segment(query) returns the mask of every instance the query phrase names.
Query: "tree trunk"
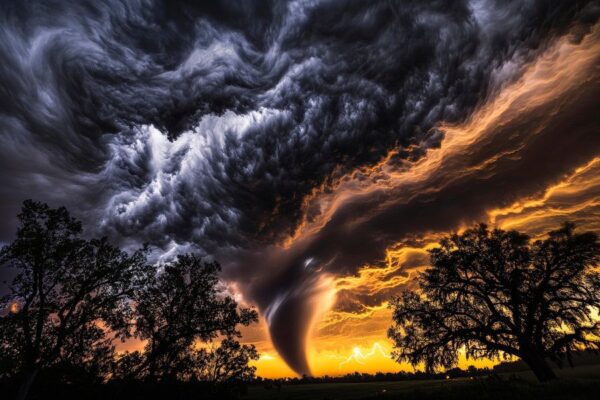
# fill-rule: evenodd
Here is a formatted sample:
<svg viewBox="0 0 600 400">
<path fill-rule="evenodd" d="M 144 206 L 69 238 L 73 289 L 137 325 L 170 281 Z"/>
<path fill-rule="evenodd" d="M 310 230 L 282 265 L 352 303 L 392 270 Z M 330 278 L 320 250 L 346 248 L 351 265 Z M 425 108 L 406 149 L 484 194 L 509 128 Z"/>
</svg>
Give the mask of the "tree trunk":
<svg viewBox="0 0 600 400">
<path fill-rule="evenodd" d="M 543 356 L 540 355 L 536 352 L 532 352 L 521 358 L 529 366 L 537 378 L 539 382 L 544 382 L 556 379 L 557 377 L 555 373 L 550 366 L 550 365 Z"/>
<path fill-rule="evenodd" d="M 39 370 L 38 368 L 34 368 L 34 369 L 26 373 L 24 376 L 18 391 L 16 399 L 19 400 L 25 400 L 29 393 L 31 387 L 37 375 Z"/>
</svg>

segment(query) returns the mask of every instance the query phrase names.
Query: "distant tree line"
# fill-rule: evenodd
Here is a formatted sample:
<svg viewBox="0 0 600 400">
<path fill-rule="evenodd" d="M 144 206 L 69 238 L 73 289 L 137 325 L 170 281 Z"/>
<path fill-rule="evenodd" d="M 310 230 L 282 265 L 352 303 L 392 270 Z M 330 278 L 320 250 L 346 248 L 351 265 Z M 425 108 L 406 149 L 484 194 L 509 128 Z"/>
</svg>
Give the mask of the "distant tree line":
<svg viewBox="0 0 600 400">
<path fill-rule="evenodd" d="M 308 384 L 329 383 L 349 383 L 372 382 L 401 381 L 449 379 L 468 377 L 484 377 L 489 376 L 495 373 L 494 369 L 486 368 L 478 368 L 471 366 L 466 369 L 462 369 L 457 367 L 444 371 L 435 372 L 419 371 L 407 371 L 366 373 L 355 372 L 337 376 L 308 376 L 285 378 L 266 378 L 256 377 L 251 384 L 255 385 L 261 385 L 269 389 L 276 389 L 284 385 Z"/>
<path fill-rule="evenodd" d="M 70 216 L 64 207 L 53 209 L 45 204 L 28 200 L 23 205 L 15 241 L 0 249 L 0 267 L 14 277 L 7 284 L 8 293 L 0 298 L 0 310 L 7 310 L 0 318 L 0 380 L 17 384 L 16 398 L 25 400 L 36 381 L 93 385 L 109 381 L 142 381 L 147 385 L 163 382 L 176 382 L 228 383 L 249 381 L 255 376 L 255 368 L 248 365 L 249 361 L 259 359 L 255 347 L 239 344 L 240 327 L 257 321 L 257 313 L 252 309 L 239 307 L 235 300 L 221 289 L 218 275 L 221 267 L 215 262 L 206 262 L 192 254 L 181 255 L 171 262 L 154 265 L 147 263 L 148 247 L 127 254 L 104 238 L 83 238 L 81 223 Z M 143 340 L 145 344 L 142 350 L 117 354 L 115 343 L 132 338 Z"/>
</svg>

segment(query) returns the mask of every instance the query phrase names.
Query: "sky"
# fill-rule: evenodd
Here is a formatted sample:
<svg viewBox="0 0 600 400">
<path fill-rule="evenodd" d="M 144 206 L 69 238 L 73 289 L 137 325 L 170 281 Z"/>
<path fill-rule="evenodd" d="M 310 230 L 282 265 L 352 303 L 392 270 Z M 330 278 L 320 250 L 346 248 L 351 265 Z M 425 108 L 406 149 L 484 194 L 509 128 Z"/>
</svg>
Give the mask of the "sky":
<svg viewBox="0 0 600 400">
<path fill-rule="evenodd" d="M 506 229 L 518 229 L 538 238 L 567 220 L 584 229 L 600 232 L 600 69 L 600 1 L 541 0 L 269 1 L 47 0 L 35 1 L 0 0 L 0 243 L 11 242 L 17 228 L 16 216 L 23 200 L 30 198 L 66 208 L 84 223 L 87 236 L 104 235 L 127 250 L 151 243 L 153 262 L 169 261 L 179 254 L 192 251 L 221 262 L 227 289 L 240 303 L 258 308 L 261 322 L 244 330 L 244 342 L 255 344 L 263 356 L 256 362 L 258 375 L 272 377 L 408 370 L 390 359 L 391 346 L 385 335 L 391 321 L 387 301 L 402 290 L 416 290 L 415 277 L 428 266 L 428 252 L 441 237 L 481 222 Z"/>
</svg>

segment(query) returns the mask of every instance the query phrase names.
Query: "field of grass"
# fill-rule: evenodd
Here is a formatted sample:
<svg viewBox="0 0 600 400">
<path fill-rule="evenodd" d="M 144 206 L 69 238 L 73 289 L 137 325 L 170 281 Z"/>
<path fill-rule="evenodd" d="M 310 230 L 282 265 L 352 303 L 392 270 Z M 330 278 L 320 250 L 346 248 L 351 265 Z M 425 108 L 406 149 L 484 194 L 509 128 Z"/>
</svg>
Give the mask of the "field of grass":
<svg viewBox="0 0 600 400">
<path fill-rule="evenodd" d="M 542 384 L 536 382 L 532 374 L 528 372 L 503 375 L 498 378 L 481 378 L 473 379 L 465 378 L 446 380 L 434 380 L 387 382 L 343 383 L 302 384 L 294 385 L 283 385 L 280 390 L 275 388 L 269 389 L 258 386 L 249 388 L 248 396 L 243 398 L 250 400 L 309 400 L 382 399 L 417 399 L 421 400 L 434 399 L 452 400 L 485 399 L 508 399 L 512 400 L 525 399 L 600 399 L 600 365 L 558 369 L 559 380 Z"/>
</svg>

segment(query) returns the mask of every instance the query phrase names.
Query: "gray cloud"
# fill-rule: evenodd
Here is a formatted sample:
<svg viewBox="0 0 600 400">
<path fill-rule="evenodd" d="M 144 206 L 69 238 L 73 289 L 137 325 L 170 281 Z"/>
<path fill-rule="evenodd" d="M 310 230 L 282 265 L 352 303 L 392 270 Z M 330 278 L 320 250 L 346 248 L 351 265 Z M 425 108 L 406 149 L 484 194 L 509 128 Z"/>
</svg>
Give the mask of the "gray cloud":
<svg viewBox="0 0 600 400">
<path fill-rule="evenodd" d="M 229 278 L 253 278 L 244 288 L 265 314 L 270 309 L 272 338 L 285 359 L 299 372 L 308 372 L 302 343 L 315 271 L 298 269 L 309 253 L 335 273 L 352 273 L 359 264 L 379 258 L 385 245 L 407 230 L 452 228 L 458 217 L 473 218 L 482 210 L 476 206 L 493 200 L 478 193 L 490 192 L 485 183 L 459 182 L 434 199 L 419 198 L 402 206 L 372 212 L 374 198 L 358 199 L 339 211 L 314 242 L 303 249 L 262 260 L 274 245 L 294 233 L 303 215 L 302 202 L 313 189 L 354 168 L 378 162 L 391 148 L 413 148 L 401 157 L 419 158 L 442 140 L 432 129 L 439 121 L 460 122 L 480 103 L 520 75 L 523 66 L 533 59 L 545 46 L 575 24 L 589 25 L 596 20 L 597 2 L 517 1 L 308 1 L 181 2 L 141 1 L 7 1 L 0 12 L 0 109 L 1 240 L 10 240 L 16 226 L 14 217 L 21 201 L 30 197 L 68 206 L 96 234 L 106 234 L 128 246 L 148 241 L 170 254 L 191 249 L 224 259 Z M 370 215 L 366 221 L 344 230 L 353 215 Z M 461 197 L 472 199 L 477 204 L 453 206 Z M 242 255 L 266 267 L 233 260 Z"/>
</svg>

